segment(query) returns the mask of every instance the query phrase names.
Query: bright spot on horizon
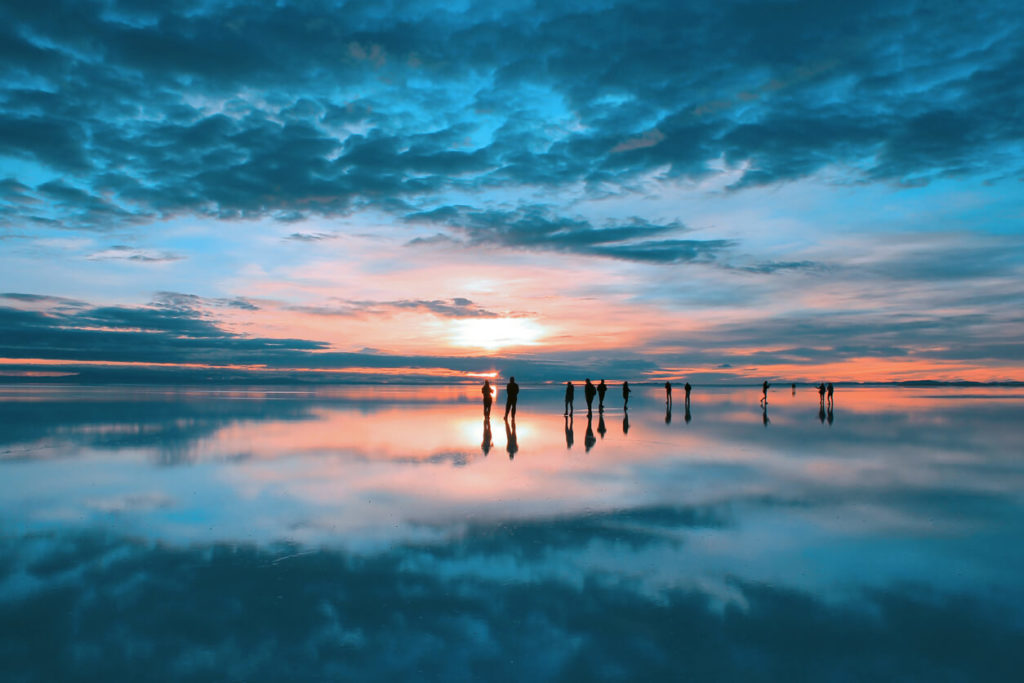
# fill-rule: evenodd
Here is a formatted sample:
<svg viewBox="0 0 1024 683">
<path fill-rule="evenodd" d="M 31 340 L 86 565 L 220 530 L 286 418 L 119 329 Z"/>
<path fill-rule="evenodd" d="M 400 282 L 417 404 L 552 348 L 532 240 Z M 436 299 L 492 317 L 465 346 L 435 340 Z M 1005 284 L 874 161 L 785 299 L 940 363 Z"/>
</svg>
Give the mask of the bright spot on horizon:
<svg viewBox="0 0 1024 683">
<path fill-rule="evenodd" d="M 535 321 L 524 318 L 474 318 L 453 320 L 451 342 L 456 346 L 476 347 L 491 351 L 506 347 L 530 345 L 536 344 L 544 332 L 543 327 Z"/>
</svg>

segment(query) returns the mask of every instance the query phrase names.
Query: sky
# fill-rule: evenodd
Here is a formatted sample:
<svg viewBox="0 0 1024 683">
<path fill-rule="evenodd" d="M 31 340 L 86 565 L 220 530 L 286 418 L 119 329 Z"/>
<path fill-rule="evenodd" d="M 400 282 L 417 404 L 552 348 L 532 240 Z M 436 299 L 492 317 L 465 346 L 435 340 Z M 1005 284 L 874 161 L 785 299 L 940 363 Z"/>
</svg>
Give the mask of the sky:
<svg viewBox="0 0 1024 683">
<path fill-rule="evenodd" d="M 778 382 L 947 380 L 1024 381 L 1024 13 L 1018 2 L 714 2 L 453 2 L 401 1 L 266 3 L 8 0 L 0 15 L 0 379 L 162 380 L 471 381 L 514 374 L 526 382 L 605 377 L 610 381 Z"/>
</svg>

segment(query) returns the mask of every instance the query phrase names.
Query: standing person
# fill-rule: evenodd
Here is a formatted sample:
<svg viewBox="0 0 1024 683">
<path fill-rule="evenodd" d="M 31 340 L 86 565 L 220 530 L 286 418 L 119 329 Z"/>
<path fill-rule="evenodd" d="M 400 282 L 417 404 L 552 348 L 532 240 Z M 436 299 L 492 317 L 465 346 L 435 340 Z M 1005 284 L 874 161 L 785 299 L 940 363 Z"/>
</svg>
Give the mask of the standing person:
<svg viewBox="0 0 1024 683">
<path fill-rule="evenodd" d="M 597 387 L 597 391 L 599 402 L 599 412 L 603 412 L 603 404 L 605 395 L 607 391 L 607 387 L 604 378 L 599 383 Z"/>
<path fill-rule="evenodd" d="M 623 409 L 626 410 L 628 407 L 629 394 L 631 393 L 631 389 L 629 388 L 628 381 L 624 381 L 622 387 L 622 395 L 624 403 Z"/>
<path fill-rule="evenodd" d="M 588 415 L 592 415 L 592 402 L 597 392 L 597 390 L 588 377 L 585 381 L 585 398 L 587 405 Z"/>
<path fill-rule="evenodd" d="M 830 381 L 827 386 L 827 399 L 829 408 L 831 409 L 833 405 L 833 397 L 834 389 L 833 385 Z"/>
<path fill-rule="evenodd" d="M 515 419 L 518 395 L 519 391 L 519 386 L 515 381 L 514 377 L 511 377 L 506 387 L 506 404 L 504 418 L 507 421 L 510 413 L 512 417 L 513 423 Z"/>
<path fill-rule="evenodd" d="M 484 384 L 482 388 L 484 415 L 485 419 L 489 419 L 492 404 L 494 396 L 493 389 L 489 383 L 489 380 L 485 380 Z"/>
<path fill-rule="evenodd" d="M 687 382 L 684 386 L 684 402 L 687 407 L 690 403 L 690 399 L 691 389 L 692 389 L 691 385 Z"/>
<path fill-rule="evenodd" d="M 574 390 L 575 392 L 574 386 L 571 381 L 566 383 L 565 396 L 565 408 L 564 415 L 571 415 L 573 412 Z"/>
<path fill-rule="evenodd" d="M 672 402 L 672 387 L 670 382 L 666 381 L 664 385 L 666 392 L 666 405 L 670 406 Z"/>
<path fill-rule="evenodd" d="M 792 394 L 790 394 L 795 396 L 796 384 L 794 383 L 792 383 Z"/>
<path fill-rule="evenodd" d="M 771 385 L 765 380 L 762 386 L 762 390 L 763 396 L 761 402 L 766 405 L 767 401 L 767 392 Z"/>
<path fill-rule="evenodd" d="M 819 399 L 821 405 L 824 405 L 825 399 L 826 388 L 823 382 L 818 385 Z"/>
</svg>

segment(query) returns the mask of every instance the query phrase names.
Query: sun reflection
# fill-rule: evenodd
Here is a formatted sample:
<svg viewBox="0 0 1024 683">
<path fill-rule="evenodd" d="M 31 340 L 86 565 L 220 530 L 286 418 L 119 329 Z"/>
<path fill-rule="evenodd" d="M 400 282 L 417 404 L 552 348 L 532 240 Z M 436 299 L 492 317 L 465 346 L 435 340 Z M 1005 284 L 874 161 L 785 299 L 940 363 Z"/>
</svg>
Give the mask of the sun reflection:
<svg viewBox="0 0 1024 683">
<path fill-rule="evenodd" d="M 474 318 L 472 319 L 461 319 L 452 321 L 451 342 L 458 346 L 476 347 L 488 350 L 494 350 L 511 346 L 535 345 L 544 332 L 543 327 L 533 320 L 525 318 Z"/>
</svg>

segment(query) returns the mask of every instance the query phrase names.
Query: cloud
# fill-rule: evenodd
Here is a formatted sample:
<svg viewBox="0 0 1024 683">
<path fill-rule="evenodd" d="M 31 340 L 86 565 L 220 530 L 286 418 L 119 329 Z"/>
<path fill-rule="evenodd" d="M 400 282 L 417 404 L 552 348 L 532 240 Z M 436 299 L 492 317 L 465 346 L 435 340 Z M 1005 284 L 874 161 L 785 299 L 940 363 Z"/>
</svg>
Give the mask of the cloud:
<svg viewBox="0 0 1024 683">
<path fill-rule="evenodd" d="M 445 191 L 584 186 L 633 192 L 631 180 L 655 172 L 691 178 L 706 177 L 721 160 L 745 171 L 733 190 L 800 179 L 832 167 L 844 167 L 855 181 L 919 185 L 939 178 L 1014 173 L 1022 166 L 1021 91 L 1015 85 L 1024 65 L 1017 38 L 1022 22 L 1010 3 L 977 2 L 969 15 L 916 0 L 861 3 L 853 9 L 805 1 L 767 5 L 732 2 L 711 12 L 687 4 L 610 1 L 585 12 L 561 3 L 439 13 L 430 3 L 402 3 L 401 20 L 386 19 L 369 4 L 231 5 L 212 3 L 143 9 L 133 2 L 67 2 L 49 6 L 7 5 L 1 10 L 4 88 L 0 89 L 0 154 L 44 168 L 61 178 L 37 185 L 32 192 L 56 201 L 40 210 L 16 200 L 7 207 L 22 221 L 35 216 L 92 228 L 188 213 L 216 217 L 346 215 L 363 207 L 430 199 L 436 207 Z"/>
<path fill-rule="evenodd" d="M 159 263 L 183 260 L 185 257 L 175 253 L 136 248 L 124 245 L 116 245 L 92 254 L 86 257 L 90 260 L 122 260 L 147 263 Z"/>
<path fill-rule="evenodd" d="M 517 211 L 480 210 L 462 206 L 445 206 L 431 211 L 405 215 L 405 221 L 413 223 L 441 224 L 460 233 L 469 245 L 499 245 L 531 250 L 557 251 L 658 264 L 713 261 L 724 251 L 735 245 L 730 240 L 692 240 L 663 238 L 666 234 L 684 232 L 685 228 L 681 223 L 653 224 L 638 217 L 623 223 L 614 223 L 604 227 L 594 227 L 587 219 L 555 216 L 547 206 L 524 206 Z M 438 239 L 413 241 L 409 244 L 426 244 Z"/>
</svg>

